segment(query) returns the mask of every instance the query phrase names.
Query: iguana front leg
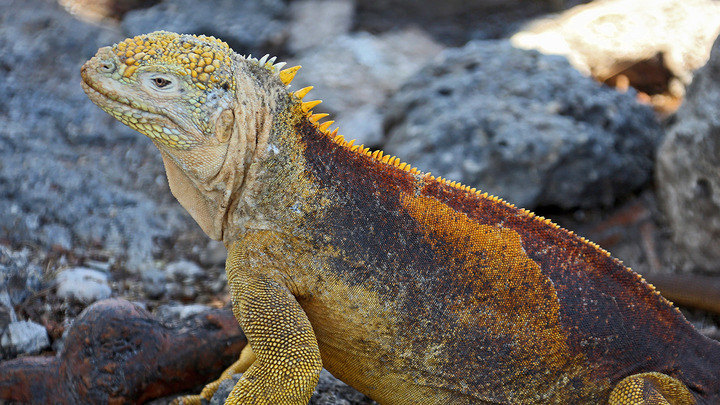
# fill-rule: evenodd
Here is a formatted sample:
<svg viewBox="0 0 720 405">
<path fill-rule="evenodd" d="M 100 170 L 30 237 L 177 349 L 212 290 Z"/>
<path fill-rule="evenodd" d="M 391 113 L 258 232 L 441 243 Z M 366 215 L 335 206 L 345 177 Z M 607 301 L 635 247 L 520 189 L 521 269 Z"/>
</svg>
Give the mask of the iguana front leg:
<svg viewBox="0 0 720 405">
<path fill-rule="evenodd" d="M 621 380 L 613 390 L 608 401 L 609 405 L 692 405 L 696 404 L 694 397 L 684 384 L 676 379 L 664 374 L 656 372 L 650 372 L 632 375 Z"/>
<path fill-rule="evenodd" d="M 235 386 L 225 404 L 270 404 L 307 405 L 317 383 L 322 365 L 318 345 L 311 325 L 305 313 L 288 289 L 264 275 L 238 264 L 237 256 L 231 249 L 226 266 L 226 270 L 233 299 L 233 310 L 248 340 L 256 359 Z"/>
</svg>

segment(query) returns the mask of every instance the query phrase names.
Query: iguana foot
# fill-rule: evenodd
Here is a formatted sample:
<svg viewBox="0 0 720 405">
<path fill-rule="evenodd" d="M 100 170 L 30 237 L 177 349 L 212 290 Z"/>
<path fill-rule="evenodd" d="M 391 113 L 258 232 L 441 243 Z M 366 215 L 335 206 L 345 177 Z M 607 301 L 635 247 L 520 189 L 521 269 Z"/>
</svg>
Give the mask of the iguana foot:
<svg viewBox="0 0 720 405">
<path fill-rule="evenodd" d="M 633 375 L 625 378 L 618 383 L 611 393 L 608 402 L 609 405 L 694 405 L 696 402 L 693 396 L 683 383 L 676 379 L 664 374 L 656 372 L 649 372 Z"/>
<path fill-rule="evenodd" d="M 239 359 L 224 371 L 218 379 L 206 385 L 199 395 L 189 395 L 176 398 L 172 403 L 174 405 L 198 405 L 202 404 L 202 400 L 210 401 L 221 383 L 235 374 L 243 373 L 252 365 L 256 358 L 254 353 L 249 345 L 246 345 L 241 352 Z"/>
</svg>

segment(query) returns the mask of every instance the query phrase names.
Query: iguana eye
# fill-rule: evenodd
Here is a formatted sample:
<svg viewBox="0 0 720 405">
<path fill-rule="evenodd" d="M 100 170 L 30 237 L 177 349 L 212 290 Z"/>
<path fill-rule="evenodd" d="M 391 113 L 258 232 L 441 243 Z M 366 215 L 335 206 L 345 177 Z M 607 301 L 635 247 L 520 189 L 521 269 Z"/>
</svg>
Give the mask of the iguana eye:
<svg viewBox="0 0 720 405">
<path fill-rule="evenodd" d="M 115 71 L 116 67 L 115 63 L 110 60 L 106 60 L 108 61 L 105 61 L 100 65 L 98 69 L 100 72 L 107 73 L 112 73 Z"/>
<path fill-rule="evenodd" d="M 166 79 L 162 77 L 156 77 L 152 79 L 152 81 L 156 87 L 161 88 L 163 88 L 171 84 L 171 81 Z"/>
</svg>

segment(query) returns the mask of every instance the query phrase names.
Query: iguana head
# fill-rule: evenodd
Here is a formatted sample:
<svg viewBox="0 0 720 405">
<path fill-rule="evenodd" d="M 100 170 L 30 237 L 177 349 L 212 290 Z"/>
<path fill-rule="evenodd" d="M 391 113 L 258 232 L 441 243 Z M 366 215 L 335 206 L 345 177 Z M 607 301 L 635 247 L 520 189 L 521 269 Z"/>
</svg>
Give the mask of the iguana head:
<svg viewBox="0 0 720 405">
<path fill-rule="evenodd" d="M 127 39 L 110 47 L 101 48 L 95 56 L 83 66 L 82 71 L 84 89 L 92 100 L 103 109 L 125 124 L 146 135 L 160 146 L 173 149 L 189 149 L 194 146 L 211 144 L 216 137 L 216 143 L 223 143 L 225 134 L 216 132 L 216 121 L 222 117 L 223 111 L 230 109 L 234 104 L 236 84 L 233 72 L 232 52 L 226 43 L 211 37 L 183 35 L 166 32 L 156 32 L 149 34 Z"/>
<path fill-rule="evenodd" d="M 280 64 L 273 65 L 274 60 L 246 58 L 236 54 L 223 42 L 212 37 L 176 34 L 162 31 L 130 38 L 112 46 L 102 48 L 82 68 L 83 88 L 93 102 L 123 123 L 149 137 L 161 151 L 172 192 L 208 235 L 216 239 L 222 239 L 224 216 L 254 154 L 259 134 L 270 131 L 271 111 L 281 97 L 288 98 L 286 89 Z"/>
</svg>

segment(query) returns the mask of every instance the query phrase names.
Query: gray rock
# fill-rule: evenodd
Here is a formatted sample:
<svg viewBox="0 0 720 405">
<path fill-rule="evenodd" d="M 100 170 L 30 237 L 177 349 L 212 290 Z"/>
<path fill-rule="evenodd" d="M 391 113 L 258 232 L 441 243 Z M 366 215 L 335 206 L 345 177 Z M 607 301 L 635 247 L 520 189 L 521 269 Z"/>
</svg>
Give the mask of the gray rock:
<svg viewBox="0 0 720 405">
<path fill-rule="evenodd" d="M 14 357 L 20 354 L 33 354 L 50 347 L 50 341 L 46 330 L 42 325 L 29 321 L 18 321 L 10 323 L 0 338 L 0 346 L 2 358 L 9 358 Z"/>
<path fill-rule="evenodd" d="M 323 369 L 320 374 L 318 384 L 308 404 L 311 405 L 372 405 L 377 403 L 351 387 L 334 377 L 327 370 Z M 210 405 L 217 405 L 224 404 L 226 399 L 234 386 L 243 374 L 235 374 L 230 378 L 222 382 L 210 402 Z"/>
<path fill-rule="evenodd" d="M 198 294 L 201 280 L 205 273 L 197 264 L 186 260 L 181 260 L 167 265 L 164 270 L 168 281 L 166 288 L 167 294 L 170 298 L 179 299 L 194 299 Z"/>
<path fill-rule="evenodd" d="M 581 75 L 562 58 L 512 48 L 507 41 L 477 41 L 459 49 L 449 50 L 408 81 L 388 103 L 385 121 L 388 137 L 385 150 L 425 171 L 467 184 L 499 196 L 523 207 L 554 206 L 566 208 L 607 205 L 648 183 L 651 177 L 655 149 L 663 133 L 651 109 L 636 102 L 632 93 L 622 94 Z"/>
<path fill-rule="evenodd" d="M 38 292 L 43 289 L 44 285 L 42 281 L 43 277 L 42 269 L 34 259 L 28 249 L 14 250 L 6 246 L 0 245 L 0 307 L 6 307 L 8 313 L 14 317 L 13 307 L 20 304 L 33 294 Z"/>
<path fill-rule="evenodd" d="M 164 270 L 168 277 L 168 278 L 185 283 L 195 283 L 203 276 L 204 272 L 196 263 L 186 260 L 181 260 L 175 262 L 169 263 Z"/>
<path fill-rule="evenodd" d="M 720 114 L 717 109 L 720 104 L 720 39 L 714 45 L 710 60 L 706 66 L 699 70 L 688 89 L 686 100 L 677 113 L 658 154 L 656 175 L 661 205 L 665 213 L 684 268 L 688 270 L 693 268 L 720 274 Z"/>
<path fill-rule="evenodd" d="M 167 278 L 164 272 L 154 268 L 142 271 L 141 276 L 143 284 L 143 290 L 150 299 L 159 299 L 167 290 Z"/>
<path fill-rule="evenodd" d="M 202 264 L 208 266 L 224 266 L 226 261 L 227 255 L 227 250 L 222 242 L 210 240 L 207 244 L 205 249 L 200 250 L 199 255 L 199 259 Z"/>
<path fill-rule="evenodd" d="M 109 298 L 112 292 L 108 282 L 108 275 L 102 272 L 87 268 L 77 267 L 64 270 L 59 273 L 56 278 L 57 288 L 57 296 L 65 300 L 69 300 L 74 299 L 84 303 L 89 304 L 99 300 Z"/>
<path fill-rule="evenodd" d="M 221 382 L 217 390 L 213 396 L 210 401 L 210 405 L 221 405 L 225 404 L 225 401 L 229 395 L 232 390 L 234 386 L 239 380 L 243 374 L 235 374 L 227 379 Z"/>
<path fill-rule="evenodd" d="M 100 28 L 77 20 L 51 0 L 9 0 L 0 2 L 0 53 L 4 56 L 0 66 L 0 122 L 0 196 L 0 237 L 15 243 L 32 243 L 48 248 L 55 244 L 76 249 L 103 249 L 115 255 L 127 257 L 126 268 L 131 270 L 147 266 L 156 254 L 155 241 L 167 238 L 188 226 L 191 220 L 173 200 L 166 184 L 158 185 L 154 179 L 164 174 L 159 154 L 148 140 L 120 124 L 89 101 L 78 84 L 79 68 L 98 48 L 120 40 L 124 36 L 110 28 Z"/>
<path fill-rule="evenodd" d="M 418 2 L 414 0 L 357 0 L 357 26 L 361 29 L 378 32 L 414 26 L 421 27 L 434 35 L 435 38 L 449 45 L 459 46 L 471 39 L 484 39 L 501 38 L 512 35 L 527 18 L 555 11 L 578 3 L 582 0 L 454 0 Z"/>
<path fill-rule="evenodd" d="M 289 11 L 291 18 L 289 29 L 288 48 L 292 53 L 297 53 L 319 45 L 323 45 L 339 36 L 347 34 L 352 26 L 355 8 L 355 0 L 302 0 L 290 2 Z"/>
<path fill-rule="evenodd" d="M 219 294 L 229 289 L 227 278 L 224 272 L 220 274 L 220 277 L 206 284 L 210 291 L 215 294 Z"/>
<path fill-rule="evenodd" d="M 44 246 L 56 246 L 66 250 L 72 249 L 72 240 L 70 231 L 67 227 L 57 224 L 49 224 L 40 228 L 39 237 Z"/>
<path fill-rule="evenodd" d="M 287 7 L 282 0 L 208 0 L 200 2 L 193 0 L 165 0 L 150 8 L 134 10 L 127 13 L 122 21 L 122 28 L 130 37 L 158 30 L 164 30 L 183 33 L 211 35 L 226 41 L 237 53 L 265 53 L 272 49 L 277 49 L 286 36 L 285 27 L 279 20 Z"/>
<path fill-rule="evenodd" d="M 382 108 L 372 104 L 367 104 L 339 113 L 335 118 L 342 133 L 347 140 L 355 139 L 357 144 L 362 144 L 375 147 L 383 144 L 383 119 Z"/>
<path fill-rule="evenodd" d="M 346 139 L 356 139 L 357 143 L 376 145 L 381 139 L 381 117 L 380 108 L 387 98 L 400 87 L 403 82 L 443 48 L 420 30 L 408 30 L 387 33 L 377 36 L 364 32 L 339 37 L 332 41 L 305 53 L 292 62 L 304 66 L 292 84 L 296 89 L 311 85 L 315 88 L 305 100 L 322 99 L 324 103 L 314 109 L 317 111 L 330 113 Z"/>
<path fill-rule="evenodd" d="M 370 405 L 377 403 L 336 378 L 330 373 L 327 370 L 323 369 L 320 374 L 319 382 L 311 399 L 308 405 Z"/>
<path fill-rule="evenodd" d="M 17 320 L 17 316 L 12 305 L 11 306 L 9 294 L 5 290 L 0 290 L 0 337 L 5 333 L 7 329 L 9 324 Z"/>
</svg>

